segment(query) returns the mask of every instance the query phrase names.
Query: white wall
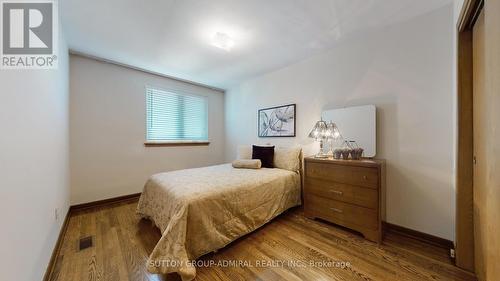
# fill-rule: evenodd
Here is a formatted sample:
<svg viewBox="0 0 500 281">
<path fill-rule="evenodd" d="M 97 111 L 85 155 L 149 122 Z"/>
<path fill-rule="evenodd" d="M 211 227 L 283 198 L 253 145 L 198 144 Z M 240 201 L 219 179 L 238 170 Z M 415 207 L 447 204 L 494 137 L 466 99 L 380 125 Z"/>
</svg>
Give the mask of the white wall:
<svg viewBox="0 0 500 281">
<path fill-rule="evenodd" d="M 229 90 L 226 94 L 226 159 L 234 159 L 236 145 L 244 143 L 264 143 L 271 142 L 281 144 L 299 143 L 305 145 L 308 153 L 312 153 L 312 141 L 306 136 L 324 109 L 356 105 L 375 104 L 378 109 L 378 157 L 387 159 L 386 221 L 448 239 L 454 240 L 455 197 L 454 192 L 454 127 L 453 46 L 453 9 L 452 4 L 409 21 L 344 36 L 335 48 L 325 53 L 274 72 L 247 81 Z M 287 103 L 297 103 L 297 138 L 257 139 L 257 109 Z"/>
<path fill-rule="evenodd" d="M 224 159 L 224 93 L 206 88 L 79 56 L 71 55 L 70 60 L 70 139 L 71 203 L 76 204 L 140 192 L 147 178 L 155 173 L 172 170 L 204 166 L 222 163 Z M 209 146 L 169 147 L 145 147 L 145 89 L 146 85 L 204 95 L 209 98 Z"/>
<path fill-rule="evenodd" d="M 0 70 L 0 126 L 1 130 L 0 141 L 0 219 L 3 225 L 0 234 L 1 263 L 0 280 L 14 280 L 25 281 L 42 280 L 69 206 L 68 113 L 68 50 L 61 32 L 58 60 L 59 66 L 57 70 Z M 55 220 L 55 208 L 59 209 L 59 220 Z"/>
</svg>

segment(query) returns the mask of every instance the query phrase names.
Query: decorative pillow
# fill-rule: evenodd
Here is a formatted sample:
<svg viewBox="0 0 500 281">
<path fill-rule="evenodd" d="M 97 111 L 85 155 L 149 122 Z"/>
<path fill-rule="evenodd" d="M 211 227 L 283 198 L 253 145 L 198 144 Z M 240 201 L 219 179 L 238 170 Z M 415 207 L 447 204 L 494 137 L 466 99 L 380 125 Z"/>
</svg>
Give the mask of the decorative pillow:
<svg viewBox="0 0 500 281">
<path fill-rule="evenodd" d="M 237 148 L 237 159 L 252 159 L 252 146 L 250 145 L 239 145 Z"/>
<path fill-rule="evenodd" d="M 235 168 L 258 169 L 262 168 L 261 167 L 261 161 L 258 159 L 239 159 L 232 162 L 232 166 Z"/>
<path fill-rule="evenodd" d="M 301 147 L 294 147 L 286 148 L 280 147 L 275 149 L 274 156 L 274 167 L 291 171 L 295 172 L 299 171 L 300 167 L 300 160 L 301 162 L 300 155 L 302 150 Z"/>
<path fill-rule="evenodd" d="M 273 159 L 274 161 L 274 146 L 259 146 L 253 145 L 252 148 L 252 159 L 259 159 L 262 163 L 262 167 L 270 168 L 274 168 Z"/>
</svg>

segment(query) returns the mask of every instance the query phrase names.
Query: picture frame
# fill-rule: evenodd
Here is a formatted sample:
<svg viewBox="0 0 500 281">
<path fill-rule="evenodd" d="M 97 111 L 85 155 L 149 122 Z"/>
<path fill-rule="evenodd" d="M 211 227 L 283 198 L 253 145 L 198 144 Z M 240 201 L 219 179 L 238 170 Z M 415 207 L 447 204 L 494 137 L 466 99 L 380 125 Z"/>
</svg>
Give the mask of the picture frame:
<svg viewBox="0 0 500 281">
<path fill-rule="evenodd" d="M 296 137 L 296 104 L 288 104 L 284 105 L 260 109 L 258 111 L 258 137 Z"/>
</svg>

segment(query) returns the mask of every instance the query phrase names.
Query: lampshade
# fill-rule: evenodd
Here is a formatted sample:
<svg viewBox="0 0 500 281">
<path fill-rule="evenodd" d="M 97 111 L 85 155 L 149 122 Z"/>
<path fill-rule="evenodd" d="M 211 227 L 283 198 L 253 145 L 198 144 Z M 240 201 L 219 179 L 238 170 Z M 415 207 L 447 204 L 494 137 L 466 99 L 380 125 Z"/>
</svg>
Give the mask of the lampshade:
<svg viewBox="0 0 500 281">
<path fill-rule="evenodd" d="M 327 129 L 328 134 L 327 138 L 330 139 L 336 140 L 337 139 L 341 136 L 340 132 L 338 128 L 335 123 L 331 122 L 329 124 L 328 122 Z"/>
<path fill-rule="evenodd" d="M 318 121 L 317 121 L 315 125 L 309 134 L 309 137 L 318 140 L 326 138 L 327 134 L 327 130 L 328 126 L 326 122 L 322 120 Z"/>
<path fill-rule="evenodd" d="M 314 138 L 315 140 L 332 139 L 337 139 L 340 137 L 340 133 L 335 123 L 331 122 L 327 124 L 325 121 L 321 120 L 317 121 L 315 125 L 309 134 L 309 138 Z"/>
</svg>

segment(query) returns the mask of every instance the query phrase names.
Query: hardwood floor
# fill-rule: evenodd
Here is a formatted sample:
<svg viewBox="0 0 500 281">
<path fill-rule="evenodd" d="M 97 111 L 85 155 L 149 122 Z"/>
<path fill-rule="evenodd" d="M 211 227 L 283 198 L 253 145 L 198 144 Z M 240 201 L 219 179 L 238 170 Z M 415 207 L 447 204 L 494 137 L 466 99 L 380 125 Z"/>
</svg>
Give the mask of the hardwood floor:
<svg viewBox="0 0 500 281">
<path fill-rule="evenodd" d="M 452 265 L 445 250 L 396 233 L 387 233 L 382 245 L 375 244 L 348 230 L 323 222 L 315 221 L 305 218 L 301 209 L 297 208 L 287 212 L 256 231 L 239 239 L 223 249 L 200 258 L 200 263 L 205 264 L 238 260 L 246 262 L 240 266 L 210 266 L 197 268 L 197 280 L 445 280 L 476 280 L 472 275 Z M 140 220 L 135 214 L 136 201 L 79 211 L 71 215 L 66 233 L 50 280 L 66 281 L 91 280 L 135 281 L 142 280 L 158 281 L 163 280 L 180 280 L 179 276 L 172 274 L 166 276 L 151 274 L 145 271 L 146 260 L 160 237 L 160 232 L 148 220 Z M 93 247 L 79 251 L 79 238 L 93 236 Z M 349 263 L 348 266 L 334 265 L 335 261 Z"/>
</svg>

